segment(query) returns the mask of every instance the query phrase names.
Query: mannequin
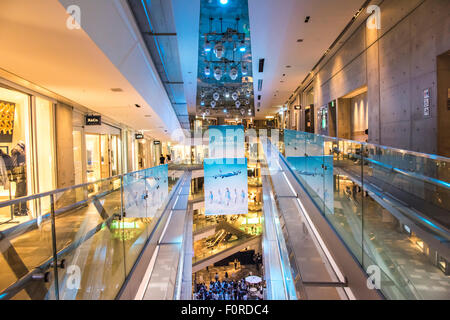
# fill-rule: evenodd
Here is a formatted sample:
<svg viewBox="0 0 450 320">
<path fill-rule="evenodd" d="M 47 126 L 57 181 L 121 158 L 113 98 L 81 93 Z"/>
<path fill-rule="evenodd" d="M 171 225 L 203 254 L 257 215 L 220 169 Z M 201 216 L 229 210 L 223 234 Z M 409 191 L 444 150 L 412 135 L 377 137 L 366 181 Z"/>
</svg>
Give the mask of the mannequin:
<svg viewBox="0 0 450 320">
<path fill-rule="evenodd" d="M 25 142 L 19 141 L 16 146 L 12 149 L 11 154 L 13 168 L 12 169 L 12 175 L 13 179 L 16 183 L 15 198 L 23 197 L 27 195 L 27 187 L 26 164 Z M 14 216 L 24 216 L 28 215 L 27 202 L 22 202 L 14 205 Z"/>
</svg>

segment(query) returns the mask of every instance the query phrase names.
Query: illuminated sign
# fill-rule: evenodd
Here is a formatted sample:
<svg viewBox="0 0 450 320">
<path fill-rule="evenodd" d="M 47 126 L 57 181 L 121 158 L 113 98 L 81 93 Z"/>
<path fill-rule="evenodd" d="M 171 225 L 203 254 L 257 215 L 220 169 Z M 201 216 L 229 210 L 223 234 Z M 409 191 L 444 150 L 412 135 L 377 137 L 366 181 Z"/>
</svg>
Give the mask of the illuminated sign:
<svg viewBox="0 0 450 320">
<path fill-rule="evenodd" d="M 86 115 L 85 118 L 85 125 L 101 125 L 101 116 L 99 115 Z"/>
<path fill-rule="evenodd" d="M 144 139 L 144 135 L 141 133 L 136 133 L 135 136 L 136 141 L 137 140 Z"/>
</svg>

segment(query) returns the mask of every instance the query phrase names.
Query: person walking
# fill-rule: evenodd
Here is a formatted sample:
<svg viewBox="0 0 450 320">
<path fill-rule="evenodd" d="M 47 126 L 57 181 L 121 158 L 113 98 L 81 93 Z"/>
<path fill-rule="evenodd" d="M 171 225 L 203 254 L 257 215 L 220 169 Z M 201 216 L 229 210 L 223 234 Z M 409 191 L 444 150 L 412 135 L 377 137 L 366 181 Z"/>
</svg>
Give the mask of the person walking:
<svg viewBox="0 0 450 320">
<path fill-rule="evenodd" d="M 163 154 L 161 154 L 160 159 L 160 165 L 163 165 L 165 162 L 165 158 Z"/>
</svg>

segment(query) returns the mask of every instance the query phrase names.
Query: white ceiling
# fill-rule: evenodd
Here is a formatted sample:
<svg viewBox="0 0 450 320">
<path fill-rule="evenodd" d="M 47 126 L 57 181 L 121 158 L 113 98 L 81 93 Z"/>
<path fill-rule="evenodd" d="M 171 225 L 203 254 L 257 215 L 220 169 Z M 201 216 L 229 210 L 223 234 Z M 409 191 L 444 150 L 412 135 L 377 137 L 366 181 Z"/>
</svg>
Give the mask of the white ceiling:
<svg viewBox="0 0 450 320">
<path fill-rule="evenodd" d="M 148 134 L 159 139 L 168 139 L 173 126 L 161 120 L 161 111 L 157 111 L 158 106 L 150 106 L 148 102 L 124 76 L 92 39 L 82 30 L 71 30 L 66 27 L 67 16 L 65 9 L 57 0 L 41 0 L 37 1 L 23 0 L 0 0 L 0 38 L 3 45 L 0 51 L 0 68 L 12 73 L 41 87 L 105 115 L 136 130 L 146 129 Z M 151 93 L 161 95 L 160 88 L 151 83 L 144 88 Z M 113 93 L 110 88 L 121 88 L 123 92 Z M 142 108 L 136 108 L 133 104 L 139 104 Z"/>
<path fill-rule="evenodd" d="M 253 68 L 255 91 L 255 96 L 262 94 L 260 112 L 256 112 L 256 118 L 262 118 L 266 115 L 276 113 L 299 85 L 344 28 L 364 2 L 363 0 L 249 0 L 249 7 L 251 34 L 251 40 L 253 56 Z M 258 73 L 258 65 L 260 57 L 265 59 L 264 73 Z M 263 92 L 257 92 L 257 79 L 263 79 Z M 304 22 L 306 16 L 310 16 L 309 24 Z M 304 39 L 299 44 L 296 39 Z M 285 68 L 288 64 L 292 68 Z"/>
</svg>

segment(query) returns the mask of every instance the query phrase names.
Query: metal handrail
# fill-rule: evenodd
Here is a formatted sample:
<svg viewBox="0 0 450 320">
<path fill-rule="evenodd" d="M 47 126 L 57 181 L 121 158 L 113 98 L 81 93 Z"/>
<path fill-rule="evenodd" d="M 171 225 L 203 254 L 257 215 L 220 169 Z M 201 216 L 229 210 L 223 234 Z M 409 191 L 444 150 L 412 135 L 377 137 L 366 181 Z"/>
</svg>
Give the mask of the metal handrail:
<svg viewBox="0 0 450 320">
<path fill-rule="evenodd" d="M 52 267 L 52 263 L 55 261 L 54 257 L 51 257 L 37 267 L 32 270 L 5 289 L 0 292 L 0 300 L 9 299 L 13 297 L 25 287 L 30 281 L 34 281 L 36 280 L 32 277 L 37 274 L 44 273 L 50 268 Z M 57 252 L 56 256 L 58 260 L 74 251 L 98 232 L 101 230 L 104 225 L 108 225 L 116 218 L 121 216 L 121 214 L 113 213 L 109 218 L 103 221 L 87 232 L 85 234 L 82 238 L 75 241 L 66 246 Z M 179 180 L 168 196 L 163 211 L 164 212 L 169 203 L 181 180 Z M 154 229 L 158 226 L 162 218 L 162 215 L 158 219 Z M 148 238 L 149 240 L 153 235 L 153 230 Z M 134 173 L 146 170 L 144 169 L 132 173 Z M 109 193 L 102 193 L 103 196 Z M 90 201 L 87 199 L 82 202 Z M 118 175 L 116 177 L 120 177 L 123 175 Z M 67 209 L 63 212 L 69 211 Z"/>
<path fill-rule="evenodd" d="M 339 141 L 348 142 L 354 143 L 366 146 L 373 146 L 378 147 L 384 149 L 388 149 L 393 151 L 402 153 L 407 154 L 411 154 L 416 156 L 434 160 L 442 161 L 450 163 L 450 158 L 449 158 L 442 156 L 424 153 L 418 152 L 417 151 L 405 150 L 387 146 L 371 143 L 358 141 L 342 138 L 334 137 L 318 134 L 301 131 L 295 131 L 303 134 L 307 134 L 324 138 L 326 139 Z"/>
<path fill-rule="evenodd" d="M 139 170 L 118 175 L 113 176 L 106 178 L 100 179 L 93 182 L 89 182 L 68 187 L 53 190 L 32 195 L 20 197 L 18 198 L 0 202 L 0 208 L 1 208 L 15 204 L 21 203 L 27 201 L 33 200 L 44 197 L 54 194 L 60 193 L 79 188 L 86 187 L 90 185 L 96 184 L 104 182 L 118 179 L 134 174 L 140 173 L 147 170 L 153 168 L 151 167 Z"/>
</svg>

